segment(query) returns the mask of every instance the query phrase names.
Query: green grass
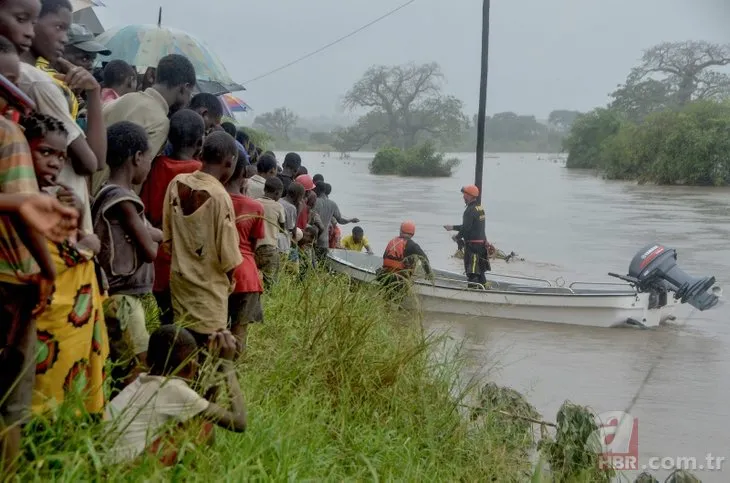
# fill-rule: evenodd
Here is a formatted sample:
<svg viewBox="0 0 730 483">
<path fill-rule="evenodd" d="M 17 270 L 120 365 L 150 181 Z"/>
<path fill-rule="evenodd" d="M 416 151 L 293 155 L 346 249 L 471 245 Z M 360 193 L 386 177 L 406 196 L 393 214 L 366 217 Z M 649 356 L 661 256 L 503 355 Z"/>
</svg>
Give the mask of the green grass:
<svg viewBox="0 0 730 483">
<path fill-rule="evenodd" d="M 21 481 L 241 481 L 245 480 L 390 481 L 529 481 L 533 470 L 528 454 L 534 442 L 520 429 L 494 421 L 491 413 L 472 422 L 461 406 L 479 399 L 479 384 L 459 380 L 464 361 L 458 353 L 441 357 L 444 339 L 425 336 L 417 315 L 392 309 L 375 286 L 355 286 L 342 277 L 314 273 L 302 282 L 286 276 L 265 299 L 266 323 L 255 325 L 250 332 L 247 356 L 239 369 L 249 412 L 249 430 L 243 435 L 217 429 L 213 446 L 183 445 L 180 463 L 173 467 L 162 467 L 150 456 L 123 466 L 105 467 L 102 458 L 109 443 L 104 437 L 102 424 L 74 415 L 73 401 L 48 420 L 36 419 L 27 431 L 25 442 L 26 461 L 22 462 L 17 478 Z"/>
</svg>

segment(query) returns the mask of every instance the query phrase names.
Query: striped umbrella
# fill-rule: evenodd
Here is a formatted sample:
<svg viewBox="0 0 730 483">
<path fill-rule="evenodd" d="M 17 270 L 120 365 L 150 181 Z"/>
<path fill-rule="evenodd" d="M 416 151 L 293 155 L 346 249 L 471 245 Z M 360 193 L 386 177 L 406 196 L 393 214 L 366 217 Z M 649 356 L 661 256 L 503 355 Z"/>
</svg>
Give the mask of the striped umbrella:
<svg viewBox="0 0 730 483">
<path fill-rule="evenodd" d="M 246 102 L 230 93 L 226 93 L 219 97 L 223 105 L 225 110 L 231 115 L 237 112 L 243 113 L 247 112 L 252 109 Z"/>
<path fill-rule="evenodd" d="M 181 30 L 157 25 L 130 25 L 108 30 L 95 39 L 113 52 L 111 56 L 98 58 L 97 63 L 100 65 L 111 60 L 120 59 L 136 67 L 140 73 L 145 73 L 149 67 L 155 68 L 162 57 L 169 54 L 178 54 L 186 56 L 194 65 L 198 82 L 198 87 L 201 91 L 218 95 L 234 91 L 245 90 L 243 86 L 233 81 L 222 62 L 203 41 Z"/>
<path fill-rule="evenodd" d="M 82 9 L 92 7 L 102 7 L 106 6 L 103 1 L 99 0 L 71 0 L 72 9 L 75 12 Z"/>
</svg>

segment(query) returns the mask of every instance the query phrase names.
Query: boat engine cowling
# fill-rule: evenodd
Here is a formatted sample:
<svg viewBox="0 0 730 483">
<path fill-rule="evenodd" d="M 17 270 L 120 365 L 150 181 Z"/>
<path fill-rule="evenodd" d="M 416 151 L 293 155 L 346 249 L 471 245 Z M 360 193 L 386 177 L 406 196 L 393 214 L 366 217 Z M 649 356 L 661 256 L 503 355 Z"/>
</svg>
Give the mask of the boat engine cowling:
<svg viewBox="0 0 730 483">
<path fill-rule="evenodd" d="M 640 292 L 648 292 L 660 297 L 668 292 L 673 292 L 676 298 L 702 311 L 712 308 L 718 303 L 719 298 L 712 290 L 715 283 L 715 277 L 696 278 L 685 273 L 677 264 L 677 255 L 676 250 L 667 248 L 659 244 L 650 244 L 640 250 L 630 263 L 627 276 L 608 274 L 631 283 Z"/>
</svg>

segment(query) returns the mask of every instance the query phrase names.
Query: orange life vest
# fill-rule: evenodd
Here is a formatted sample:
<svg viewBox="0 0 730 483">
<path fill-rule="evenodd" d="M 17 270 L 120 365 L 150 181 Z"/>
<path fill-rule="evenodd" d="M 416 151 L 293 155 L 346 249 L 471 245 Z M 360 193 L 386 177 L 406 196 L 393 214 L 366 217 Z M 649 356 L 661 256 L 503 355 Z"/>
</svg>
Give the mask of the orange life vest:
<svg viewBox="0 0 730 483">
<path fill-rule="evenodd" d="M 407 239 L 396 237 L 389 242 L 386 248 L 383 259 L 383 269 L 390 271 L 397 271 L 404 270 L 406 267 L 404 261 L 405 250 L 407 242 Z"/>
</svg>

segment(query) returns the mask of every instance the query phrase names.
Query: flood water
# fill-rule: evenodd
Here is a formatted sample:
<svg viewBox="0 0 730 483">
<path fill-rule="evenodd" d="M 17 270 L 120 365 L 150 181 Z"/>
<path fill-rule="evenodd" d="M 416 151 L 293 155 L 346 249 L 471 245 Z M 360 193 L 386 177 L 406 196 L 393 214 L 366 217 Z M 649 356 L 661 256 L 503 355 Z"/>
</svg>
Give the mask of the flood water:
<svg viewBox="0 0 730 483">
<path fill-rule="evenodd" d="M 488 374 L 489 379 L 524 392 L 546 420 L 552 421 L 564 400 L 590 406 L 598 412 L 627 410 L 639 420 L 640 464 L 647 464 L 651 457 L 697 457 L 697 465 L 705 464 L 707 454 L 726 457 L 723 471 L 694 471 L 705 482 L 730 481 L 730 316 L 730 304 L 702 312 L 683 307 L 676 322 L 654 330 L 606 329 L 442 315 L 427 315 L 429 328 L 450 331 L 455 338 L 464 339 L 474 361 L 473 370 Z M 483 204 L 487 213 L 489 240 L 502 250 L 517 252 L 525 261 L 492 264 L 494 271 L 539 277 L 552 280 L 612 281 L 605 276 L 609 271 L 625 273 L 634 254 L 647 243 L 659 242 L 677 250 L 679 266 L 689 274 L 716 276 L 720 285 L 727 283 L 730 270 L 730 193 L 729 189 L 639 186 L 631 183 L 605 181 L 590 173 L 567 170 L 550 156 L 530 154 L 505 154 L 485 160 Z M 451 257 L 457 248 L 441 225 L 460 223 L 464 203 L 458 188 L 474 180 L 474 154 L 459 155 L 463 162 L 453 177 L 446 179 L 421 179 L 373 176 L 368 173 L 369 155 L 357 154 L 345 160 L 316 153 L 303 153 L 303 163 L 312 175 L 320 172 L 333 187 L 332 197 L 345 217 L 358 217 L 375 252 L 380 254 L 388 240 L 397 235 L 400 221 L 411 219 L 417 224 L 416 240 L 428 254 L 434 267 L 460 271 L 462 261 Z M 670 471 L 655 471 L 662 481 Z"/>
</svg>

